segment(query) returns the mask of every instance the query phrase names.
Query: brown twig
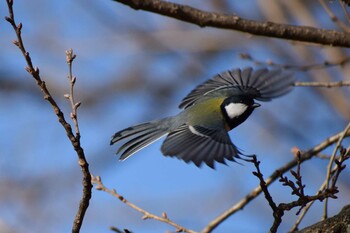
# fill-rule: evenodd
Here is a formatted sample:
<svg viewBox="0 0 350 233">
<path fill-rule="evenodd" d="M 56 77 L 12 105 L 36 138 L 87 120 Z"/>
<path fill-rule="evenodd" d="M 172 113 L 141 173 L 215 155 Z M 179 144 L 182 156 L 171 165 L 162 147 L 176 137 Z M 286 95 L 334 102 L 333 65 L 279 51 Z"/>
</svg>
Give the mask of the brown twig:
<svg viewBox="0 0 350 233">
<path fill-rule="evenodd" d="M 229 15 L 209 12 L 201 10 L 188 6 L 160 0 L 113 0 L 115 1 L 127 5 L 136 10 L 144 10 L 166 16 L 197 25 L 201 27 L 213 27 L 217 28 L 235 30 L 261 36 L 272 37 L 297 41 L 309 42 L 318 44 L 345 47 L 350 47 L 350 37 L 348 33 L 305 26 L 298 26 L 275 23 L 267 21 L 263 22 L 241 18 L 240 16 L 234 15 Z"/>
<path fill-rule="evenodd" d="M 348 12 L 346 7 L 343 1 L 339 1 L 346 16 L 348 23 L 350 23 L 350 17 L 349 12 Z"/>
<path fill-rule="evenodd" d="M 162 213 L 162 217 L 153 214 L 149 212 L 130 202 L 121 195 L 117 193 L 115 189 L 108 189 L 108 188 L 104 186 L 100 177 L 98 176 L 91 176 L 92 183 L 97 185 L 95 189 L 103 191 L 117 198 L 122 202 L 129 206 L 130 207 L 143 214 L 142 219 L 152 219 L 166 223 L 174 227 L 175 227 L 177 232 L 196 233 L 195 231 L 186 228 L 176 223 L 169 219 L 166 213 Z"/>
<path fill-rule="evenodd" d="M 80 138 L 80 132 L 77 117 L 77 110 L 78 108 L 81 104 L 81 102 L 75 102 L 74 97 L 74 86 L 76 81 L 76 77 L 72 75 L 72 63 L 76 57 L 76 55 L 74 54 L 72 49 L 71 49 L 67 51 L 66 52 L 66 59 L 68 66 L 69 70 L 68 75 L 68 79 L 70 83 L 70 89 L 69 94 L 66 94 L 65 97 L 69 100 L 71 105 L 72 111 L 70 116 L 75 126 L 76 137 L 79 138 Z"/>
<path fill-rule="evenodd" d="M 294 86 L 305 87 L 327 87 L 325 88 L 341 87 L 350 86 L 350 81 L 340 81 L 336 82 L 296 82 L 295 81 Z"/>
<path fill-rule="evenodd" d="M 304 217 L 315 201 L 313 201 L 309 202 L 302 210 L 301 213 L 296 221 L 292 227 L 289 232 L 294 232 L 298 230 L 298 227 Z"/>
<path fill-rule="evenodd" d="M 237 203 L 225 211 L 210 222 L 201 232 L 204 233 L 208 233 L 215 229 L 215 228 L 229 217 L 243 208 L 254 199 L 261 194 L 262 190 L 260 185 L 255 188 L 247 195 Z M 337 142 L 341 136 L 342 136 L 343 132 L 341 132 L 328 138 L 316 146 L 304 152 L 301 152 L 300 159 L 301 163 L 312 158 L 314 156 L 325 149 L 329 146 Z M 266 185 L 268 186 L 271 184 L 283 174 L 291 169 L 296 166 L 298 162 L 296 158 L 289 162 L 272 173 L 265 181 Z M 347 133 L 346 137 L 350 136 L 350 133 Z"/>
<path fill-rule="evenodd" d="M 256 170 L 257 171 L 252 174 L 259 178 L 260 184 L 261 189 L 265 196 L 265 198 L 268 202 L 270 206 L 274 213 L 277 209 L 277 206 L 273 200 L 273 199 L 268 190 L 268 187 L 263 177 L 263 175 L 260 170 L 260 160 L 259 162 L 254 154 L 253 157 L 251 161 L 255 166 Z"/>
<path fill-rule="evenodd" d="M 260 161 L 257 160 L 254 154 L 252 161 L 257 171 L 252 173 L 259 178 L 260 184 L 261 189 L 265 196 L 265 198 L 268 202 L 273 212 L 274 220 L 273 224 L 270 229 L 270 232 L 273 233 L 277 232 L 278 228 L 282 222 L 282 218 L 285 212 L 290 210 L 296 207 L 300 207 L 299 212 L 298 210 L 297 215 L 301 210 L 308 203 L 317 200 L 321 201 L 329 197 L 336 198 L 335 194 L 338 192 L 337 187 L 333 186 L 329 189 L 326 189 L 313 196 L 309 196 L 304 194 L 304 190 L 305 186 L 302 182 L 302 178 L 300 172 L 301 163 L 300 156 L 300 152 L 297 153 L 297 171 L 290 170 L 295 179 L 295 182 L 289 179 L 285 176 L 281 175 L 279 181 L 285 186 L 289 186 L 292 190 L 292 195 L 297 195 L 298 199 L 289 203 L 281 203 L 277 206 L 268 190 L 268 188 L 263 178 L 263 175 L 260 170 Z M 339 167 L 339 174 L 343 168 Z M 341 162 L 338 163 L 341 164 Z"/>
<path fill-rule="evenodd" d="M 345 169 L 346 165 L 344 164 L 343 163 L 350 158 L 349 150 L 350 146 L 348 149 L 344 149 L 342 146 L 339 150 L 340 152 L 340 158 L 334 160 L 335 164 L 335 166 L 334 170 L 331 171 L 331 174 L 332 178 L 330 187 L 332 188 L 335 187 L 339 177 L 340 173 Z"/>
<path fill-rule="evenodd" d="M 341 29 L 347 32 L 350 32 L 350 28 L 343 22 L 340 20 L 339 19 L 328 6 L 325 2 L 324 0 L 319 0 L 319 1 L 321 5 L 329 16 L 331 20 L 332 21 L 338 25 Z"/>
<path fill-rule="evenodd" d="M 327 173 L 325 183 L 326 181 L 325 189 L 329 188 L 329 185 L 331 177 L 331 173 L 333 165 L 336 155 L 337 151 L 341 148 L 341 144 L 343 140 L 350 130 L 350 123 L 348 123 L 348 124 L 342 133 L 341 137 L 338 140 L 335 148 L 330 159 L 329 163 L 327 167 Z M 328 204 L 328 199 L 326 199 L 324 203 L 324 210 L 323 219 L 326 219 L 328 216 L 327 212 Z"/>
<path fill-rule="evenodd" d="M 292 195 L 295 195 L 301 198 L 305 197 L 304 189 L 305 187 L 302 182 L 301 169 L 301 163 L 300 158 L 301 154 L 300 151 L 298 151 L 296 157 L 297 155 L 297 171 L 291 170 L 290 172 L 295 179 L 295 182 L 291 181 L 287 176 L 283 176 L 283 174 L 281 174 L 279 181 L 285 186 L 289 186 L 292 190 Z M 296 213 L 298 214 L 304 206 L 301 206 L 301 209 Z"/>
<path fill-rule="evenodd" d="M 342 151 L 342 152 L 339 157 L 339 159 L 335 160 L 336 165 L 333 168 L 331 172 L 332 177 L 332 184 L 330 189 L 332 189 L 336 188 L 336 183 L 339 176 L 341 172 L 345 167 L 346 166 L 342 164 L 350 158 L 349 151 L 350 153 L 350 147 L 346 149 L 348 150 Z M 314 201 L 310 201 L 302 211 L 298 218 L 292 227 L 289 232 L 293 232 L 297 231 L 299 225 L 312 205 L 313 205 Z M 326 186 L 326 181 L 324 181 L 322 185 L 320 187 L 316 194 L 317 194 L 325 190 Z"/>
<path fill-rule="evenodd" d="M 39 69 L 33 66 L 31 58 L 29 54 L 26 50 L 21 35 L 22 23 L 16 24 L 13 9 L 13 0 L 6 0 L 8 6 L 9 16 L 5 18 L 11 25 L 15 31 L 17 38 L 18 39 L 12 42 L 19 48 L 23 55 L 27 64 L 26 70 L 35 80 L 40 89 L 43 94 L 44 99 L 49 102 L 55 113 L 60 123 L 66 131 L 67 136 L 71 142 L 73 147 L 76 152 L 79 159 L 79 164 L 81 168 L 83 175 L 83 193 L 76 216 L 75 217 L 72 229 L 72 232 L 75 233 L 79 232 L 87 209 L 88 208 L 91 195 L 92 186 L 90 178 L 89 166 L 87 161 L 82 146 L 81 148 L 79 130 L 77 131 L 75 136 L 70 125 L 66 120 L 63 113 L 52 96 L 47 87 L 45 83 L 40 76 Z M 77 123 L 75 126 L 78 127 Z"/>
<path fill-rule="evenodd" d="M 328 197 L 337 198 L 335 195 L 339 191 L 335 188 L 331 189 L 327 189 L 322 192 L 312 196 L 305 195 L 303 198 L 299 198 L 298 200 L 288 203 L 283 203 L 279 204 L 276 213 L 274 214 L 275 220 L 269 231 L 273 233 L 278 231 L 277 230 L 282 220 L 282 216 L 283 216 L 285 211 L 288 211 L 296 207 L 301 206 L 301 207 L 306 205 L 307 203 L 316 201 L 317 200 L 321 201 Z"/>
<path fill-rule="evenodd" d="M 318 63 L 305 65 L 300 66 L 296 65 L 292 65 L 282 64 L 276 63 L 270 60 L 266 61 L 257 60 L 251 55 L 247 53 L 242 53 L 238 56 L 242 59 L 250 61 L 257 65 L 265 65 L 273 67 L 277 67 L 283 69 L 293 70 L 306 71 L 317 69 L 322 69 L 337 66 L 343 66 L 348 63 L 350 62 L 350 57 L 346 57 L 340 60 L 335 62 L 333 61 L 323 61 L 322 63 Z"/>
</svg>

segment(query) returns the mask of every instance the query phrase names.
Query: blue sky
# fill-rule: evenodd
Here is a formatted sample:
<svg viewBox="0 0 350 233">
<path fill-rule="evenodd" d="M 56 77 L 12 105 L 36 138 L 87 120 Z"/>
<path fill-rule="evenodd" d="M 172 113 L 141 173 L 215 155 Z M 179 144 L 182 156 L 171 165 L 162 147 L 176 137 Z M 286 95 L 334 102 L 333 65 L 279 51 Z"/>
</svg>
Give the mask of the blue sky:
<svg viewBox="0 0 350 233">
<path fill-rule="evenodd" d="M 201 29 L 195 26 L 153 14 L 134 10 L 112 1 L 34 1 L 15 1 L 14 8 L 17 22 L 23 22 L 23 38 L 35 66 L 39 67 L 43 78 L 68 119 L 70 106 L 63 96 L 68 91 L 67 68 L 64 51 L 72 48 L 78 56 L 73 65 L 73 73 L 77 76 L 76 99 L 82 102 L 78 114 L 83 146 L 92 174 L 101 176 L 106 186 L 114 188 L 130 201 L 155 214 L 166 212 L 171 219 L 186 227 L 199 231 L 211 220 L 241 199 L 258 185 L 258 180 L 250 173 L 255 170 L 251 164 L 245 163 L 241 165 L 229 162 L 228 166 L 218 165 L 216 171 L 206 167 L 199 168 L 176 159 L 164 157 L 160 153 L 161 140 L 142 150 L 126 161 L 120 163 L 115 153 L 117 146 L 109 147 L 109 141 L 114 132 L 131 125 L 179 113 L 178 105 L 183 97 L 197 85 L 223 70 L 256 65 L 240 58 L 238 53 L 249 53 L 261 61 L 271 60 L 284 64 L 296 64 L 315 63 L 334 58 L 338 50 L 296 45 L 283 41 L 248 36 L 240 33 L 207 28 Z M 9 24 L 2 20 L 0 67 L 4 86 L 0 88 L 0 183 L 2 187 L 0 191 L 0 223 L 14 232 L 65 232 L 70 231 L 81 194 L 81 174 L 74 151 L 50 106 L 44 100 L 34 81 L 24 70 L 25 64 L 18 49 L 10 42 L 16 38 Z M 346 126 L 348 119 L 338 108 L 331 105 L 329 100 L 339 98 L 339 93 L 349 97 L 348 90 L 331 89 L 323 92 L 310 88 L 296 88 L 289 95 L 263 104 L 246 122 L 230 133 L 232 141 L 247 154 L 257 154 L 265 177 L 293 158 L 290 149 L 295 146 L 305 150 L 319 143 L 329 136 L 341 131 Z M 141 220 L 141 215 L 104 192 L 93 190 L 93 195 L 83 226 L 83 232 L 109 232 L 109 226 L 129 229 L 135 232 L 163 232 L 174 229 L 168 225 L 151 220 Z M 233 229 L 239 232 L 259 232 L 268 230 L 272 222 L 271 211 L 262 196 L 220 225 L 216 232 L 227 232 Z M 314 194 L 324 179 L 327 160 L 314 159 L 302 165 L 302 172 L 307 191 Z M 248 1 L 241 4 L 233 4 L 225 11 L 237 13 L 249 18 L 259 19 L 265 16 L 257 1 Z M 331 214 L 337 213 L 344 204 L 349 202 L 349 182 L 345 177 L 350 173 L 345 171 L 341 178 L 339 199 L 331 202 Z M 278 183 L 271 185 L 271 192 L 277 201 L 291 201 L 290 190 Z M 304 226 L 319 220 L 322 204 L 316 204 L 307 218 Z M 326 74 L 331 74 L 334 80 L 342 79 L 348 67 L 327 69 Z M 287 231 L 295 220 L 295 210 L 285 215 L 281 231 Z M 335 27 L 329 22 L 324 22 L 322 8 L 311 15 L 326 27 Z M 298 80 L 309 80 L 318 75 L 311 76 L 307 73 L 295 72 Z M 187 4 L 210 10 L 214 6 L 194 1 Z M 0 6 L 1 16 L 7 15 L 4 1 Z M 250 4 L 255 4 L 258 13 L 252 14 Z M 304 20 L 301 15 L 297 21 L 291 17 L 292 24 Z M 309 55 L 301 53 L 304 48 Z M 324 153 L 332 152 L 331 148 Z M 343 56 L 347 51 L 341 51 Z"/>
</svg>

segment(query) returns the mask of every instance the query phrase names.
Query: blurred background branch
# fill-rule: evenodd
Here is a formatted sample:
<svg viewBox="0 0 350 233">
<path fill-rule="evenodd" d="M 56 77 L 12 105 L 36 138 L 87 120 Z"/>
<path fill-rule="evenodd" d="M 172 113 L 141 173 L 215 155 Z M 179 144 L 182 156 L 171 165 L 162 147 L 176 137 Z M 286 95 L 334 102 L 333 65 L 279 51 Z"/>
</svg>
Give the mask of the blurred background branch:
<svg viewBox="0 0 350 233">
<path fill-rule="evenodd" d="M 254 205 L 244 205 L 244 211 L 238 211 L 247 194 L 257 186 L 256 178 L 251 175 L 252 164 L 220 166 L 216 172 L 202 169 L 163 157 L 159 151 L 160 144 L 156 144 L 122 164 L 113 155 L 116 150 L 107 145 L 113 132 L 128 125 L 178 113 L 176 105 L 196 85 L 222 71 L 233 68 L 269 66 L 240 58 L 240 54 L 249 54 L 256 60 L 297 67 L 321 64 L 316 68 L 294 71 L 298 82 L 317 83 L 349 83 L 349 51 L 343 48 L 252 35 L 231 30 L 221 30 L 210 27 L 202 28 L 166 17 L 134 10 L 112 1 L 34 1 L 17 1 L 15 6 L 18 18 L 24 25 L 22 32 L 26 39 L 27 46 L 53 96 L 64 112 L 71 112 L 71 106 L 62 96 L 67 93 L 66 64 L 62 58 L 66 49 L 72 47 L 79 56 L 79 62 L 75 63 L 75 73 L 79 74 L 79 85 L 75 86 L 75 94 L 84 105 L 79 110 L 79 125 L 84 133 L 82 139 L 93 173 L 101 175 L 107 187 L 117 187 L 129 200 L 134 200 L 152 213 L 167 212 L 173 221 L 192 229 L 200 229 L 217 216 L 221 216 L 234 202 L 238 213 L 215 228 L 219 232 L 229 232 L 233 229 L 242 232 L 259 232 L 263 229 L 269 229 L 272 219 L 271 212 L 263 198 L 254 199 Z M 81 196 L 81 174 L 76 168 L 76 160 L 69 141 L 62 136 L 62 128 L 55 122 L 49 107 L 43 103 L 41 93 L 20 67 L 26 66 L 11 43 L 13 32 L 3 19 L 0 25 L 4 30 L 1 34 L 0 73 L 0 197 L 0 226 L 10 232 L 66 232 L 72 230 L 66 225 L 76 215 L 74 207 Z M 238 147 L 248 154 L 258 154 L 263 174 L 271 174 L 295 158 L 287 152 L 295 145 L 303 151 L 344 129 L 350 119 L 349 88 L 297 88 L 286 97 L 266 104 L 253 115 L 251 119 L 230 135 Z M 173 0 L 177 4 L 187 4 L 202 11 L 230 15 L 262 22 L 312 27 L 347 34 L 330 16 L 318 1 L 289 1 L 265 0 L 250 2 L 220 0 L 198 1 Z M 165 232 L 170 226 L 140 220 L 139 215 L 125 206 L 116 204 L 102 192 L 96 192 L 83 226 L 85 232 L 102 231 L 112 225 L 122 229 L 131 229 L 137 232 Z M 304 174 L 303 180 L 309 193 L 316 193 L 323 182 L 328 161 L 316 156 L 303 164 Z M 346 168 L 339 177 L 338 201 L 329 201 L 329 216 L 335 214 L 349 202 L 350 188 L 349 173 Z M 339 1 L 323 1 L 339 20 L 349 28 L 348 6 Z M 302 228 L 318 221 L 323 207 L 315 203 L 297 228 Z M 290 191 L 273 184 L 269 188 L 274 193 L 279 193 L 278 202 L 290 201 Z M 279 230 L 287 232 L 295 222 L 295 211 L 286 214 Z M 329 158 L 334 148 L 328 147 L 315 154 Z M 1 15 L 6 16 L 5 7 L 0 7 Z M 342 145 L 350 145 L 347 137 Z M 188 221 L 188 210 L 192 211 Z"/>
</svg>

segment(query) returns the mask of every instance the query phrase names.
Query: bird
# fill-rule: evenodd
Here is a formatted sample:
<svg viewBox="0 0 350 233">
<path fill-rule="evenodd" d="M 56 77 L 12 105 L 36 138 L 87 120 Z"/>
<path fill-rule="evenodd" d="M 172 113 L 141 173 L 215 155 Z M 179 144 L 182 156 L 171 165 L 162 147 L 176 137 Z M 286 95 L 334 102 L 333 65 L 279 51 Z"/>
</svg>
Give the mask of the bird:
<svg viewBox="0 0 350 233">
<path fill-rule="evenodd" d="M 237 162 L 237 159 L 242 159 L 243 153 L 232 142 L 229 136 L 228 132 L 243 123 L 252 113 L 257 108 L 262 105 L 256 101 L 266 102 L 283 95 L 287 93 L 292 89 L 294 81 L 292 73 L 281 69 L 274 69 L 262 68 L 254 70 L 251 66 L 243 69 L 232 69 L 218 74 L 199 85 L 188 94 L 181 102 L 179 107 L 182 111 L 176 115 L 144 123 L 129 127 L 115 133 L 110 142 L 111 145 L 123 140 L 128 140 L 118 149 L 117 154 L 121 153 L 119 160 L 125 160 L 140 150 L 165 136 L 166 137 L 161 147 L 162 155 L 179 158 L 187 163 L 193 162 L 198 168 L 204 163 L 211 168 L 215 168 L 215 162 L 226 164 L 227 160 Z"/>
</svg>

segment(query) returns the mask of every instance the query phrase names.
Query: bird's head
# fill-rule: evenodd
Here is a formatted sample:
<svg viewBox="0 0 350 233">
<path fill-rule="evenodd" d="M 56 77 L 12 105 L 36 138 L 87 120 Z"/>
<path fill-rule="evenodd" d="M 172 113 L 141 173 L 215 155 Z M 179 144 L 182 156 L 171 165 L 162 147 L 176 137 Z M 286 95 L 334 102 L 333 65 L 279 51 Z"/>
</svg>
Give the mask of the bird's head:
<svg viewBox="0 0 350 233">
<path fill-rule="evenodd" d="M 230 130 L 236 127 L 247 119 L 253 111 L 256 108 L 260 106 L 261 105 L 255 102 L 254 103 L 254 99 L 248 96 L 244 95 L 239 95 L 241 96 L 233 96 L 226 98 L 223 102 L 221 106 L 221 108 L 224 118 L 229 130 Z"/>
</svg>

